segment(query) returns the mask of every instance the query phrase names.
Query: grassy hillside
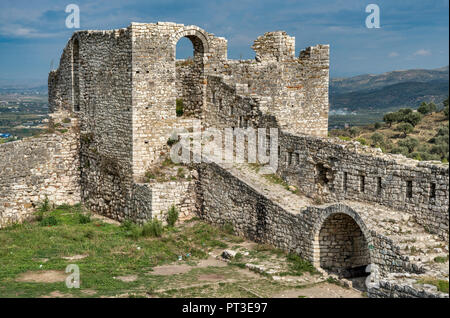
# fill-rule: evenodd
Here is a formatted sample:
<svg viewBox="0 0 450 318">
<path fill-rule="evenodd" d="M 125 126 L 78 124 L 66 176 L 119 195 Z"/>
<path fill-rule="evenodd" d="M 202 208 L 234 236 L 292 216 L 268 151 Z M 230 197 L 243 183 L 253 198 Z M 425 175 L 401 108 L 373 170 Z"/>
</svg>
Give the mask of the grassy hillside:
<svg viewBox="0 0 450 318">
<path fill-rule="evenodd" d="M 345 140 L 351 140 L 358 141 L 362 144 L 380 148 L 386 153 L 402 154 L 410 158 L 421 160 L 438 160 L 445 163 L 449 161 L 449 132 L 448 99 L 447 102 L 446 111 L 442 110 L 423 115 L 417 112 L 410 111 L 409 119 L 415 116 L 417 123 L 413 120 L 403 119 L 391 123 L 387 122 L 381 122 L 359 127 L 351 127 L 344 129 L 336 129 L 329 132 L 330 136 L 338 137 Z M 416 125 L 410 125 L 411 122 Z"/>
</svg>

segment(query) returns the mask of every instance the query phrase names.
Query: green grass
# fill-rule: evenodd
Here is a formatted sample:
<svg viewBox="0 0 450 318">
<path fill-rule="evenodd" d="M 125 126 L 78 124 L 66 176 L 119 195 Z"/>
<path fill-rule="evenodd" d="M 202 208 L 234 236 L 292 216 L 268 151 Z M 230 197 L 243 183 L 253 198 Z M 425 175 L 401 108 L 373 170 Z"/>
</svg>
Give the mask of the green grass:
<svg viewBox="0 0 450 318">
<path fill-rule="evenodd" d="M 445 280 L 440 280 L 432 278 L 424 278 L 417 281 L 420 284 L 428 284 L 433 285 L 437 287 L 438 291 L 449 294 L 449 282 Z"/>
<path fill-rule="evenodd" d="M 226 248 L 228 245 L 222 241 L 238 240 L 220 228 L 196 221 L 192 225 L 179 228 L 165 228 L 161 230 L 161 237 L 132 236 L 138 226 L 128 221 L 121 226 L 106 223 L 90 218 L 90 222 L 80 222 L 83 209 L 79 206 L 72 207 L 64 205 L 42 212 L 42 220 L 15 225 L 0 230 L 0 297 L 37 297 L 47 295 L 55 291 L 77 297 L 85 297 L 112 296 L 124 293 L 139 295 L 143 289 L 148 292 L 161 286 L 161 277 L 149 275 L 153 267 L 178 261 L 178 255 L 188 256 L 193 261 L 207 258 L 209 252 L 215 248 Z M 45 270 L 63 271 L 72 262 L 80 267 L 81 289 L 67 289 L 65 282 L 51 283 L 28 283 L 16 281 L 17 275 L 30 271 L 37 272 Z M 138 279 L 134 282 L 123 282 L 114 278 L 114 276 L 137 275 Z M 76 260 L 66 260 L 62 258 L 75 255 L 89 255 L 85 258 Z M 85 289 L 96 290 L 94 295 L 82 294 Z M 50 219 L 57 222 L 44 221 Z"/>
<path fill-rule="evenodd" d="M 445 256 L 447 257 L 439 256 L 438 256 L 434 258 L 434 262 L 439 263 L 447 263 L 445 262 L 449 261 L 449 255 Z"/>
</svg>

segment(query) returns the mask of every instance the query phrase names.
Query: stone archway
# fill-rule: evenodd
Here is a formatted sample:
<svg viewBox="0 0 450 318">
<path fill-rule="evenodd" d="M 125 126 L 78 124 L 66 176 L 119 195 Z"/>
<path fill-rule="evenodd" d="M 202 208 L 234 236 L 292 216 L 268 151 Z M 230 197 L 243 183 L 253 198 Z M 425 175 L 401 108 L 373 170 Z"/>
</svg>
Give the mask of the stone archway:
<svg viewBox="0 0 450 318">
<path fill-rule="evenodd" d="M 314 254 L 313 261 L 315 266 L 323 269 L 329 272 L 337 274 L 341 277 L 348 278 L 367 276 L 366 268 L 371 262 L 372 258 L 370 246 L 372 242 L 371 236 L 365 225 L 358 215 L 351 209 L 343 207 L 338 208 L 332 207 L 321 219 L 316 226 L 314 241 Z"/>
<path fill-rule="evenodd" d="M 174 51 L 174 58 L 176 74 L 177 88 L 177 99 L 182 100 L 183 108 L 183 112 L 185 116 L 193 116 L 199 118 L 201 118 L 206 100 L 206 87 L 205 64 L 209 50 L 209 45 L 207 35 L 203 31 L 198 28 L 187 28 L 176 33 L 172 38 L 172 43 Z M 188 38 L 192 43 L 194 50 L 193 59 L 190 61 L 176 61 L 176 46 L 179 40 L 184 37 Z"/>
</svg>

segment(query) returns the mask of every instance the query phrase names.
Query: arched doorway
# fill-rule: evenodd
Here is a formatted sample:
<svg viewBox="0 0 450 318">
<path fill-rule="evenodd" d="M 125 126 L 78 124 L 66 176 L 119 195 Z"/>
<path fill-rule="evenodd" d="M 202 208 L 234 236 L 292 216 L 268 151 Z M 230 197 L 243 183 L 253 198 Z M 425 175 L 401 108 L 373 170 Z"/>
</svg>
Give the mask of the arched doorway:
<svg viewBox="0 0 450 318">
<path fill-rule="evenodd" d="M 206 81 L 204 70 L 206 55 L 209 49 L 208 42 L 206 36 L 199 31 L 195 30 L 184 30 L 175 35 L 174 39 L 176 79 L 177 99 L 175 108 L 177 116 L 193 116 L 200 119 L 203 112 L 203 107 L 205 103 Z M 193 50 L 192 56 L 188 58 L 177 59 L 177 45 L 179 41 L 183 43 L 183 38 L 190 40 Z M 185 42 L 183 46 L 186 47 Z"/>
<path fill-rule="evenodd" d="M 316 239 L 318 242 L 320 267 L 325 270 L 337 274 L 342 278 L 354 278 L 367 276 L 366 268 L 371 262 L 369 247 L 366 236 L 358 223 L 350 215 L 343 213 L 335 213 L 330 215 L 323 221 Z"/>
</svg>

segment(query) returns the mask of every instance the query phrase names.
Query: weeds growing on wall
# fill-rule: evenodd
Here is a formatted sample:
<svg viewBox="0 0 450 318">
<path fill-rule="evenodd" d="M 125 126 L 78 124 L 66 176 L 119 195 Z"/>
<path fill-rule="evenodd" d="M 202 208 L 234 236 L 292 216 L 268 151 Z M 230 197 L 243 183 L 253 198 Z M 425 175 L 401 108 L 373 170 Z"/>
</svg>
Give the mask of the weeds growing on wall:
<svg viewBox="0 0 450 318">
<path fill-rule="evenodd" d="M 176 222 L 177 222 L 179 216 L 179 212 L 178 211 L 174 205 L 172 205 L 170 209 L 168 211 L 167 218 L 167 222 L 169 227 L 174 227 Z"/>
</svg>

